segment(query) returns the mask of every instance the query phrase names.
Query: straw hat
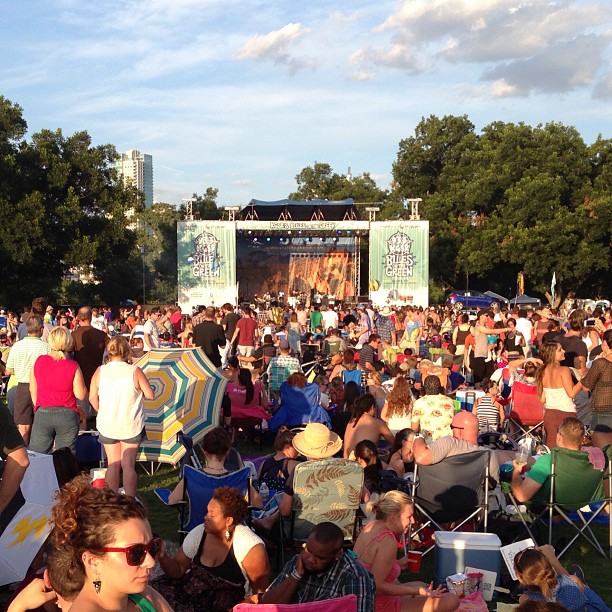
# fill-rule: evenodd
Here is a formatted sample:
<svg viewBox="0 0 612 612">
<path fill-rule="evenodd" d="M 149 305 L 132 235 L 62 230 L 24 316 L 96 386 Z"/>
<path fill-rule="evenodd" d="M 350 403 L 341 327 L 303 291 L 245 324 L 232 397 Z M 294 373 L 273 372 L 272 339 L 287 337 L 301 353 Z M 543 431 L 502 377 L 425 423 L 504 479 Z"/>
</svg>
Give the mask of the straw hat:
<svg viewBox="0 0 612 612">
<path fill-rule="evenodd" d="M 393 313 L 390 307 L 389 306 L 385 306 L 380 313 L 383 316 L 387 317 L 393 314 Z"/>
<path fill-rule="evenodd" d="M 309 423 L 303 431 L 298 433 L 293 439 L 293 445 L 299 453 L 308 458 L 317 459 L 322 459 L 330 457 L 337 453 L 342 446 L 342 441 L 340 437 L 321 423 Z"/>
</svg>

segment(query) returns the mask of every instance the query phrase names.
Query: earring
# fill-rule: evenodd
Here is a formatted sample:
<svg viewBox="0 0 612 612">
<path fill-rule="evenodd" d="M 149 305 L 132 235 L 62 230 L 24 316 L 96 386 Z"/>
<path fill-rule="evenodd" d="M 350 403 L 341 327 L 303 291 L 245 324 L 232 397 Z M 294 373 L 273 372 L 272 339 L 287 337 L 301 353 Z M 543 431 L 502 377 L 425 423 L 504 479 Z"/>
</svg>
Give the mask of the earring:
<svg viewBox="0 0 612 612">
<path fill-rule="evenodd" d="M 227 542 L 229 542 L 231 538 L 231 535 L 228 529 L 226 529 L 224 533 L 225 538 Z"/>
<path fill-rule="evenodd" d="M 101 589 L 101 585 L 102 583 L 98 574 L 97 575 L 95 580 L 93 580 L 94 591 L 95 589 L 96 594 L 100 594 Z"/>
</svg>

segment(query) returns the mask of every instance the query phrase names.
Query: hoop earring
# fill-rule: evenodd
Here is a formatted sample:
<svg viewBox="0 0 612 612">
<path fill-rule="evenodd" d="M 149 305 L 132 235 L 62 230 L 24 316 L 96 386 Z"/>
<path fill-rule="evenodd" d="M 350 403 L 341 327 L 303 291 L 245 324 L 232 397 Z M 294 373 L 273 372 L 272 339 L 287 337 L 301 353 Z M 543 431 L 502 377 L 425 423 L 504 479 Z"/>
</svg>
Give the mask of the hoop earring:
<svg viewBox="0 0 612 612">
<path fill-rule="evenodd" d="M 228 529 L 226 529 L 224 533 L 225 538 L 228 543 L 231 539 L 231 535 Z"/>
</svg>

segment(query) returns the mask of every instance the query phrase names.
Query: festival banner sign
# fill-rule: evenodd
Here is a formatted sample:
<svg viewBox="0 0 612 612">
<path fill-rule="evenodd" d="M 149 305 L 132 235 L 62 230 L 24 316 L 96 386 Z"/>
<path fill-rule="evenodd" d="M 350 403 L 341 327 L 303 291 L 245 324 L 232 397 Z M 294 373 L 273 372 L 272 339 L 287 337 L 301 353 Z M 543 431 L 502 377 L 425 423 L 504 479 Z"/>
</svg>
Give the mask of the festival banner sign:
<svg viewBox="0 0 612 612">
<path fill-rule="evenodd" d="M 399 305 L 404 304 L 412 304 L 425 307 L 429 301 L 428 291 L 429 277 L 429 221 L 383 221 L 370 223 L 370 248 L 369 293 L 372 303 L 379 306 L 387 304 Z"/>
<path fill-rule="evenodd" d="M 183 312 L 190 312 L 192 308 L 201 305 L 218 307 L 227 302 L 235 305 L 237 301 L 236 268 L 236 227 L 234 222 L 212 221 L 188 221 L 177 223 L 178 301 Z"/>
</svg>

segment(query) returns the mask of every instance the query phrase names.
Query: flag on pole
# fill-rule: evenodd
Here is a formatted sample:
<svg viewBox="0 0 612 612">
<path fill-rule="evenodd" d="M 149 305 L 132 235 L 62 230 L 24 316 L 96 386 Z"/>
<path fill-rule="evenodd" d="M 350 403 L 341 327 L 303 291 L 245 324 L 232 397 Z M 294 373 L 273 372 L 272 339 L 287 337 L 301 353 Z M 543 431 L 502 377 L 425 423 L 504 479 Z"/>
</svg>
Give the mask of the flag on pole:
<svg viewBox="0 0 612 612">
<path fill-rule="evenodd" d="M 525 295 L 524 294 L 524 275 L 523 271 L 518 273 L 517 282 L 517 296 Z"/>
</svg>

